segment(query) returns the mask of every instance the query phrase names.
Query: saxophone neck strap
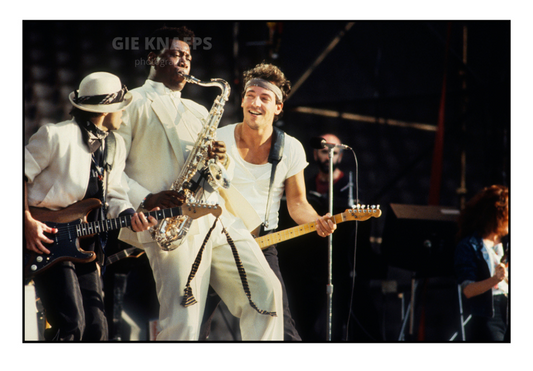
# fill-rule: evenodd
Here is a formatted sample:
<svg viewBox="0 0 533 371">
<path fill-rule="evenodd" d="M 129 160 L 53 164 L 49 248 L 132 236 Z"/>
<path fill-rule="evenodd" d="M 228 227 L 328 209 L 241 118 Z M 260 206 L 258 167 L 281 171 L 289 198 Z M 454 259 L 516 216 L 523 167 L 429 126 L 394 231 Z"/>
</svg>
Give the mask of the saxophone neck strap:
<svg viewBox="0 0 533 371">
<path fill-rule="evenodd" d="M 231 248 L 243 289 L 251 307 L 255 309 L 258 313 L 275 317 L 277 317 L 277 313 L 274 311 L 261 310 L 254 302 L 251 295 L 251 290 L 247 279 L 247 275 L 242 261 L 239 255 L 236 245 L 224 226 L 222 224 L 222 233 L 225 234 L 227 241 Z M 217 217 L 212 226 L 206 235 L 193 264 L 184 290 L 184 294 L 182 298 L 181 305 L 185 307 L 188 307 L 198 303 L 193 294 L 191 283 L 197 272 L 200 264 L 205 247 L 219 219 Z"/>
<path fill-rule="evenodd" d="M 282 158 L 284 148 L 285 134 L 282 130 L 276 127 L 273 127 L 272 141 L 269 155 L 268 162 L 272 164 L 270 180 L 268 197 L 266 205 L 266 212 L 264 221 L 261 226 L 261 236 L 265 230 L 268 226 L 268 219 L 270 211 L 271 202 L 272 196 L 272 187 L 275 175 L 276 168 L 278 164 Z"/>
</svg>

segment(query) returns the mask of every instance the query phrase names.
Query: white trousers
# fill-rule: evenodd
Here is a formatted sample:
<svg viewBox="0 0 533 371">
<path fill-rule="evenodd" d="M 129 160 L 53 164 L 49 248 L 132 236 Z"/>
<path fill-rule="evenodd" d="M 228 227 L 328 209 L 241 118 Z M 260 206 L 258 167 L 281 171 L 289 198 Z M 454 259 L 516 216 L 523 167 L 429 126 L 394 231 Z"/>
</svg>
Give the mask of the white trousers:
<svg viewBox="0 0 533 371">
<path fill-rule="evenodd" d="M 222 225 L 220 221 L 212 232 L 204 251 L 196 274 L 190 284 L 194 298 L 199 302 L 187 308 L 181 305 L 187 281 L 193 264 L 207 233 L 216 219 L 211 214 L 193 221 L 199 228 L 191 228 L 186 241 L 173 251 L 163 251 L 155 242 L 144 245 L 154 275 L 160 308 L 159 320 L 161 331 L 156 339 L 165 341 L 182 340 L 198 340 L 201 323 L 203 317 L 209 285 L 214 289 L 234 316 L 240 318 L 240 327 L 242 340 L 254 341 L 261 340 L 283 340 L 283 312 L 281 284 L 271 269 L 259 247 L 240 219 L 235 219 L 226 229 L 233 240 L 245 270 L 251 294 L 251 298 L 259 309 L 277 313 L 276 317 L 266 314 L 261 314 L 252 307 L 244 291 L 231 248 L 222 232 Z M 193 230 L 200 230 L 197 234 L 190 233 Z"/>
</svg>

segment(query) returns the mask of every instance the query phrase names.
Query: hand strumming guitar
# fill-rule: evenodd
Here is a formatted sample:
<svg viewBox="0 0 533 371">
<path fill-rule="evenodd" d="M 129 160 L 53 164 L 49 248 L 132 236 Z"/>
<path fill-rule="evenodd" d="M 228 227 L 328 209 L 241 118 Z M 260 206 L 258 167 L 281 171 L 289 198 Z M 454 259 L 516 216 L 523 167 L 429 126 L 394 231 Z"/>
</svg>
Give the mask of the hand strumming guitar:
<svg viewBox="0 0 533 371">
<path fill-rule="evenodd" d="M 24 234 L 26 245 L 26 249 L 39 254 L 50 254 L 50 251 L 43 245 L 44 243 L 49 244 L 54 242 L 44 234 L 49 233 L 53 234 L 58 232 L 57 228 L 52 228 L 45 224 L 33 218 L 29 210 L 24 210 Z"/>
</svg>

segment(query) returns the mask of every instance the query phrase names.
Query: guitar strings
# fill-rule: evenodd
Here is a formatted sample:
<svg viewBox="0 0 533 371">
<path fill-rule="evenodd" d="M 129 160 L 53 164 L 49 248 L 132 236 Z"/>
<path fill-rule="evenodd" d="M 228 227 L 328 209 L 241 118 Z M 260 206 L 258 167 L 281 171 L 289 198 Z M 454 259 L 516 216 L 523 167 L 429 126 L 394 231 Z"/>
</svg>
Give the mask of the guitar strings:
<svg viewBox="0 0 533 371">
<path fill-rule="evenodd" d="M 58 229 L 58 232 L 54 234 L 48 234 L 59 239 L 69 238 L 69 236 L 76 237 L 86 236 L 125 227 L 131 226 L 132 215 L 127 215 L 113 219 L 106 219 L 89 222 L 65 223 L 62 225 L 53 227 Z M 167 209 L 147 212 L 144 214 L 147 216 L 152 216 L 157 219 L 161 219 L 175 216 L 175 215 L 182 215 L 181 206 Z"/>
</svg>

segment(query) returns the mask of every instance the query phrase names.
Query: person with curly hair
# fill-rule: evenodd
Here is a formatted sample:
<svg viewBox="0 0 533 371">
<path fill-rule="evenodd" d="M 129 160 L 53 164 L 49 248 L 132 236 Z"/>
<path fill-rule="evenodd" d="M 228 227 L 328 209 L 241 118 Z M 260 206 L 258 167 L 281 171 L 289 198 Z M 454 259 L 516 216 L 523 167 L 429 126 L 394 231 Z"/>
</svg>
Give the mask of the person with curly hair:
<svg viewBox="0 0 533 371">
<path fill-rule="evenodd" d="M 298 224 L 316 222 L 316 231 L 319 236 L 326 237 L 336 229 L 336 225 L 329 219 L 330 215 L 320 216 L 307 200 L 304 176 L 304 170 L 308 164 L 303 146 L 297 139 L 274 127 L 274 122 L 282 116 L 284 103 L 291 89 L 291 83 L 276 65 L 262 63 L 245 72 L 241 106 L 243 110 L 243 121 L 217 129 L 217 138 L 226 143 L 227 153 L 235 162 L 235 170 L 232 183 L 252 205 L 263 222 L 259 235 L 264 235 L 274 232 L 278 226 L 281 198 L 285 192 L 290 217 Z M 284 341 L 297 341 L 301 340 L 290 312 L 288 300 L 279 265 L 276 247 L 274 245 L 262 250 L 270 266 L 282 284 L 284 313 Z M 271 149 L 280 148 L 274 174 L 272 172 L 275 154 Z M 280 146 L 279 137 L 284 137 L 284 144 Z"/>
<path fill-rule="evenodd" d="M 471 309 L 472 318 L 467 325 L 467 340 L 476 342 L 503 341 L 508 340 L 508 273 L 506 265 L 508 251 L 505 251 L 505 240 L 509 233 L 509 190 L 506 186 L 498 185 L 493 185 L 483 189 L 467 203 L 466 207 L 462 210 L 458 222 L 458 232 L 457 237 L 459 241 L 455 253 L 455 269 L 458 281 Z"/>
</svg>

